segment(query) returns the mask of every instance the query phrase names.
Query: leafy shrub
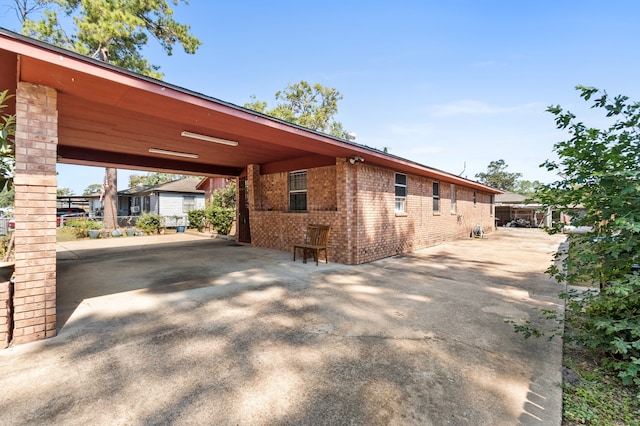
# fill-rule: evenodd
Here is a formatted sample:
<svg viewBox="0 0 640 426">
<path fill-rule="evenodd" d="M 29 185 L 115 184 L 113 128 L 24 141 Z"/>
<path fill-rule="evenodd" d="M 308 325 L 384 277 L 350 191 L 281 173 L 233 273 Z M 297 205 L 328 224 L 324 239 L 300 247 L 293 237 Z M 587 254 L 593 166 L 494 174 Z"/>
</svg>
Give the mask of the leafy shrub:
<svg viewBox="0 0 640 426">
<path fill-rule="evenodd" d="M 224 235 L 228 235 L 231 229 L 232 224 L 235 217 L 235 209 L 229 208 L 216 207 L 211 205 L 206 208 L 205 211 L 206 220 L 216 232 Z"/>
<path fill-rule="evenodd" d="M 217 207 L 234 209 L 236 202 L 236 184 L 234 183 L 223 188 L 219 188 L 214 191 L 212 197 L 212 206 Z"/>
<path fill-rule="evenodd" d="M 102 223 L 94 220 L 83 218 L 79 218 L 77 219 L 71 219 L 66 221 L 65 225 L 73 229 L 76 237 L 79 238 L 84 238 L 88 237 L 88 230 L 98 230 L 102 228 Z"/>
<path fill-rule="evenodd" d="M 231 208 L 223 208 L 212 203 L 203 210 L 192 210 L 188 212 L 189 226 L 190 229 L 198 229 L 198 231 L 202 232 L 206 226 L 209 226 L 219 234 L 228 235 L 231 229 L 232 224 L 235 217 L 235 209 Z"/>
<path fill-rule="evenodd" d="M 206 222 L 206 217 L 205 210 L 200 209 L 198 210 L 192 210 L 188 212 L 188 220 L 190 229 L 196 229 L 200 232 L 203 232 Z"/>
<path fill-rule="evenodd" d="M 164 221 L 162 216 L 155 214 L 147 213 L 143 213 L 138 219 L 136 223 L 136 227 L 147 233 L 160 233 L 164 226 Z"/>
<path fill-rule="evenodd" d="M 640 278 L 637 271 L 640 260 L 640 217 L 638 206 L 640 199 L 640 157 L 638 127 L 640 120 L 640 102 L 632 102 L 625 96 L 611 97 L 595 88 L 578 86 L 582 98 L 588 102 L 594 96 L 593 108 L 600 108 L 606 117 L 602 122 L 610 127 L 602 129 L 589 127 L 570 112 L 554 105 L 547 109 L 555 116 L 556 128 L 569 132 L 570 138 L 555 144 L 554 150 L 559 160 L 547 160 L 542 166 L 561 177 L 557 182 L 541 186 L 534 195 L 544 206 L 573 213 L 571 225 L 590 227 L 594 232 L 584 236 L 572 235 L 570 249 L 555 256 L 562 266 L 549 268 L 548 272 L 561 283 L 597 285 L 600 289 L 589 294 L 566 294 L 568 315 L 567 322 L 571 321 L 576 330 L 574 338 L 578 344 L 588 348 L 601 358 L 604 365 L 615 371 L 626 385 L 640 385 Z"/>
<path fill-rule="evenodd" d="M 636 385 L 640 387 L 640 318 L 638 314 L 640 310 L 640 277 L 636 272 L 609 284 L 600 291 L 582 292 L 568 292 L 563 296 L 567 301 L 567 308 L 570 312 L 565 319 L 575 331 L 571 338 L 598 355 L 604 366 L 616 371 L 625 385 Z"/>
<path fill-rule="evenodd" d="M 11 241 L 11 235 L 3 235 L 5 236 L 0 236 L 0 259 L 4 258 L 8 249 L 9 249 L 10 239 Z"/>
</svg>

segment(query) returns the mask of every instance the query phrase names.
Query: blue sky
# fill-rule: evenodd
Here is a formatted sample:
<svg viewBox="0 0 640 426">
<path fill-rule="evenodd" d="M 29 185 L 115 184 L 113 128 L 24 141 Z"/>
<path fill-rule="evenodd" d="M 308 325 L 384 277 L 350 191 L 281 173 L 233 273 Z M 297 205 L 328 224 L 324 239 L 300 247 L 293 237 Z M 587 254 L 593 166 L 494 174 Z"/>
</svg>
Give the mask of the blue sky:
<svg viewBox="0 0 640 426">
<path fill-rule="evenodd" d="M 598 87 L 612 95 L 625 94 L 633 100 L 640 100 L 637 18 L 640 14 L 640 2 L 629 0 L 611 2 L 582 0 L 556 1 L 330 1 L 318 2 L 284 1 L 249 1 L 219 2 L 192 0 L 189 6 L 182 4 L 175 8 L 176 20 L 191 25 L 191 32 L 204 43 L 195 55 L 185 55 L 178 46 L 170 58 L 153 44 L 145 52 L 152 63 L 159 64 L 167 82 L 239 105 L 251 101 L 251 94 L 272 105 L 275 92 L 301 80 L 336 88 L 343 96 L 337 118 L 347 130 L 357 133 L 356 142 L 379 148 L 388 147 L 390 153 L 473 180 L 493 160 L 504 159 L 510 171 L 522 173 L 524 179 L 551 182 L 556 177 L 538 166 L 548 158 L 553 158 L 553 144 L 569 136 L 555 129 L 553 116 L 545 111 L 548 105 L 560 104 L 593 125 L 603 124 L 573 88 L 579 84 Z M 103 179 L 105 169 L 58 165 L 58 185 L 78 193 Z M 14 14 L 6 8 L 12 1 L 0 0 L 0 26 L 18 30 Z M 119 172 L 119 189 L 126 188 L 130 172 Z"/>
</svg>

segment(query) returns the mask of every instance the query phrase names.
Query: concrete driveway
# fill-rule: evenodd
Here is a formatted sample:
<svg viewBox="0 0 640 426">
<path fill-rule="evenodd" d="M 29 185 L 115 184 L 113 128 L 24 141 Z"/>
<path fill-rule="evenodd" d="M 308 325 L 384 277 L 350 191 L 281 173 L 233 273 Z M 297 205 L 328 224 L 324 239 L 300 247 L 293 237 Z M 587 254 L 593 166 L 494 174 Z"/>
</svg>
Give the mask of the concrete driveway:
<svg viewBox="0 0 640 426">
<path fill-rule="evenodd" d="M 543 274 L 563 236 L 549 236 L 539 230 L 504 228 L 482 239 L 466 239 L 360 266 L 292 262 L 290 254 L 185 234 L 160 237 L 134 237 L 61 244 L 58 252 L 59 319 L 63 324 L 57 337 L 0 351 L 0 424 L 90 424 L 343 425 L 466 425 L 561 424 L 561 341 L 541 339 L 523 340 L 504 319 L 528 319 L 542 327 L 550 327 L 541 317 L 539 309 L 563 309 L 557 294 L 562 289 Z"/>
</svg>

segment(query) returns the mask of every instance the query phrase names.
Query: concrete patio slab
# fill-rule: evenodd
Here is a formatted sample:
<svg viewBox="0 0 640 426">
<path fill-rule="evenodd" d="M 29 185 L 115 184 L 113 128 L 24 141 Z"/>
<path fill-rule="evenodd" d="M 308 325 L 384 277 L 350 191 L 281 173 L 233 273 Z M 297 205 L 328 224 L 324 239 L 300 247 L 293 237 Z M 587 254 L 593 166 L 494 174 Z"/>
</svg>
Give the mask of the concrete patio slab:
<svg viewBox="0 0 640 426">
<path fill-rule="evenodd" d="M 540 316 L 540 309 L 562 309 L 558 285 L 543 274 L 563 236 L 549 236 L 537 229 L 501 229 L 484 239 L 466 239 L 360 266 L 292 262 L 291 254 L 190 235 L 123 238 L 60 244 L 58 259 L 58 309 L 61 328 L 57 337 L 0 351 L 0 424 L 167 424 L 272 425 L 329 424 L 503 425 L 524 424 L 549 425 L 561 424 L 561 340 L 522 339 L 505 320 L 529 320 L 543 329 L 551 326 Z"/>
</svg>

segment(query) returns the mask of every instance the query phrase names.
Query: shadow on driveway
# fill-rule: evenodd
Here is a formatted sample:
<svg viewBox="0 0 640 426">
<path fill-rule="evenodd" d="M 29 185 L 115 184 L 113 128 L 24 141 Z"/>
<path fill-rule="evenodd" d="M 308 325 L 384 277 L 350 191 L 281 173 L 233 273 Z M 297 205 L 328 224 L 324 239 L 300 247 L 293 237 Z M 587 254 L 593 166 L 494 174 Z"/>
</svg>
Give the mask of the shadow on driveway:
<svg viewBox="0 0 640 426">
<path fill-rule="evenodd" d="M 70 313 L 58 337 L 0 351 L 0 388 L 11 389 L 0 401 L 0 420 L 22 419 L 25 424 L 325 424 L 470 424 L 561 424 L 561 341 L 523 340 L 504 319 L 528 319 L 542 328 L 548 328 L 537 309 L 562 309 L 558 285 L 542 274 L 561 240 L 540 231 L 515 229 L 496 232 L 484 240 L 461 240 L 413 253 L 358 266 L 293 263 L 288 253 L 237 246 L 218 240 L 201 240 L 190 243 L 135 249 L 130 252 L 75 252 L 76 260 L 58 258 L 60 302 Z"/>
</svg>

